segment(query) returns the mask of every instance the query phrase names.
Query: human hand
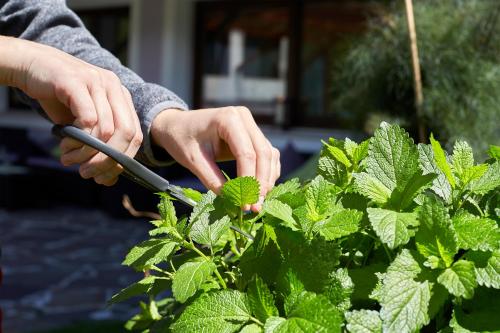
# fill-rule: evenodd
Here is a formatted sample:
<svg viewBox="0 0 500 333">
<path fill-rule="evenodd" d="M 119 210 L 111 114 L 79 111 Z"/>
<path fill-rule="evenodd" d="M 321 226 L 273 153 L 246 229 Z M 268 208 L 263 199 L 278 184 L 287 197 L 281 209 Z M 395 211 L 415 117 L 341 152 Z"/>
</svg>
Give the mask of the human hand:
<svg viewBox="0 0 500 333">
<path fill-rule="evenodd" d="M 264 197 L 280 176 L 281 169 L 279 151 L 270 144 L 256 124 L 249 110 L 244 107 L 225 107 L 224 108 L 193 110 L 195 111 L 182 111 L 174 109 L 165 110 L 156 116 L 151 127 L 152 140 L 167 151 L 175 160 L 195 174 L 207 188 L 218 193 L 225 182 L 225 178 L 215 162 L 236 159 L 238 176 L 255 176 L 260 183 L 261 187 L 259 203 L 244 208 L 259 212 Z"/>
<path fill-rule="evenodd" d="M 131 157 L 135 156 L 142 142 L 142 133 L 130 93 L 121 83 L 118 77 L 112 72 L 92 65 L 51 47 L 23 40 L 14 39 L 19 53 L 18 65 L 13 72 L 13 85 L 20 89 L 32 98 L 36 99 L 52 121 L 57 124 L 73 124 L 105 142 L 115 149 Z M 65 138 L 60 145 L 62 155 L 61 162 L 65 165 L 80 164 L 79 173 L 84 178 L 93 178 L 97 183 L 109 186 L 115 184 L 122 169 L 114 160 L 73 139 Z"/>
</svg>

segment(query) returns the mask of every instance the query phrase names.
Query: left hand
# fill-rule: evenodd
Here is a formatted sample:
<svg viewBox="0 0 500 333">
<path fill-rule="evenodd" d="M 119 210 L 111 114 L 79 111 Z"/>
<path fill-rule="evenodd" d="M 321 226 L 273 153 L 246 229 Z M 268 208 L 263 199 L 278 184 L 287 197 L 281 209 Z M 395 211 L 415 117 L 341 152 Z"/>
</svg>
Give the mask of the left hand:
<svg viewBox="0 0 500 333">
<path fill-rule="evenodd" d="M 260 211 L 263 199 L 269 190 L 274 186 L 275 182 L 280 176 L 281 169 L 279 152 L 265 137 L 255 122 L 249 110 L 244 107 L 223 107 L 225 108 L 205 109 L 190 111 L 183 111 L 175 109 L 167 109 L 158 114 L 153 121 L 151 128 L 152 140 L 167 151 L 175 160 L 195 174 L 207 188 L 218 193 L 226 180 L 215 161 L 237 160 L 237 176 L 253 176 L 260 182 L 260 202 L 244 209 L 250 208 L 254 211 Z"/>
</svg>

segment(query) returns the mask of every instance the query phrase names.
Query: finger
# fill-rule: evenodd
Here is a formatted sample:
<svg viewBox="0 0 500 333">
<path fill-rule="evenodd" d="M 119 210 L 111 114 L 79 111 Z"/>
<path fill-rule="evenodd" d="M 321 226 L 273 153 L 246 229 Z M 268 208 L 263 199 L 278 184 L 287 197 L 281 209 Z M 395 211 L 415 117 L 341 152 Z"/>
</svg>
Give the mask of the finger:
<svg viewBox="0 0 500 333">
<path fill-rule="evenodd" d="M 131 95 L 127 88 L 122 85 L 121 87 L 127 103 L 132 114 L 132 117 L 135 129 L 135 134 L 125 154 L 133 158 L 137 153 L 142 143 L 143 139 L 143 135 L 138 116 L 137 115 Z"/>
<path fill-rule="evenodd" d="M 86 85 L 77 82 L 73 83 L 69 81 L 62 86 L 56 89 L 55 93 L 58 100 L 71 110 L 71 112 L 75 118 L 74 125 L 89 132 L 97 125 L 98 119 L 98 115 L 92 98 Z"/>
<path fill-rule="evenodd" d="M 99 152 L 91 147 L 80 143 L 78 148 L 70 150 L 66 150 L 62 151 L 61 159 L 61 163 L 66 166 L 77 164 L 81 164 L 89 160 Z M 94 127 L 89 135 L 97 137 L 98 128 Z M 76 147 L 78 143 L 71 143 L 71 145 Z M 65 138 L 64 140 L 70 140 L 77 141 L 70 138 Z"/>
<path fill-rule="evenodd" d="M 79 141 L 72 138 L 66 137 L 62 139 L 59 146 L 60 146 L 61 152 L 63 154 L 73 150 L 80 149 L 83 145 L 84 144 Z"/>
<path fill-rule="evenodd" d="M 278 149 L 274 148 L 273 149 L 273 176 L 270 181 L 271 181 L 273 186 L 280 177 L 281 175 L 281 169 L 280 156 L 280 152 Z"/>
<path fill-rule="evenodd" d="M 115 184 L 118 180 L 120 171 L 119 173 L 116 169 L 118 168 L 114 168 L 112 169 L 101 173 L 94 177 L 94 181 L 98 184 L 107 186 L 111 186 Z"/>
<path fill-rule="evenodd" d="M 188 163 L 183 163 L 180 161 L 185 166 L 199 179 L 207 189 L 211 190 L 217 194 L 219 194 L 222 187 L 225 181 L 225 178 L 215 162 L 214 155 L 208 148 L 202 149 L 198 144 L 194 144 L 186 150 L 190 152 L 190 154 L 187 158 Z"/>
</svg>

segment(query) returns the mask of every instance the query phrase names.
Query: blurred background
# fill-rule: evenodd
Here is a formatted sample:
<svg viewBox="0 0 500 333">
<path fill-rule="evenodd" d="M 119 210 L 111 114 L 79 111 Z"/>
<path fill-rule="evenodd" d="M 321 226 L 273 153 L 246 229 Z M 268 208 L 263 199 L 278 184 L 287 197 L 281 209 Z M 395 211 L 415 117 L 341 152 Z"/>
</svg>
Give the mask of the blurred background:
<svg viewBox="0 0 500 333">
<path fill-rule="evenodd" d="M 360 139 L 370 136 L 382 120 L 403 125 L 419 142 L 431 133 L 449 146 L 458 138 L 467 140 L 475 149 L 478 159 L 489 144 L 500 144 L 500 2 L 493 0 L 418 0 L 414 4 L 424 99 L 420 118 L 416 116 L 412 66 L 404 1 L 313 0 L 67 0 L 68 5 L 77 12 L 100 43 L 146 80 L 164 85 L 178 94 L 192 108 L 243 105 L 249 107 L 264 133 L 282 153 L 283 179 L 297 175 L 304 180 L 313 175 L 321 140 L 330 137 Z M 136 209 L 154 211 L 157 200 L 154 195 L 124 180 L 109 189 L 79 178 L 77 168 L 63 168 L 58 161 L 57 141 L 50 135 L 50 124 L 17 100 L 15 91 L 0 86 L 0 240 L 2 247 L 3 280 L 0 297 L 5 332 L 121 332 L 124 320 L 134 313 L 136 302 L 107 308 L 105 304 L 112 294 L 140 277 L 119 264 L 132 245 L 147 238 L 147 219 L 132 217 L 122 204 L 123 195 L 127 194 Z M 201 184 L 183 168 L 175 165 L 157 172 L 176 184 L 203 190 Z M 234 175 L 234 163 L 224 163 L 223 169 Z M 424 129 L 424 138 L 418 136 L 418 126 Z"/>
</svg>

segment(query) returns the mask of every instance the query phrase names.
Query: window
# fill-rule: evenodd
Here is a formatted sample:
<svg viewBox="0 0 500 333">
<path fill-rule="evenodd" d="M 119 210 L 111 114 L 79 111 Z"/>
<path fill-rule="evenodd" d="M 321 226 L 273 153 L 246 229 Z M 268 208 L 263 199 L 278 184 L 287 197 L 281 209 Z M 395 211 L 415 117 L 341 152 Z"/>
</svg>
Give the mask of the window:
<svg viewBox="0 0 500 333">
<path fill-rule="evenodd" d="M 363 33 L 370 15 L 374 13 L 372 4 L 366 1 L 344 0 L 317 0 L 299 1 L 272 0 L 256 1 L 221 1 L 201 2 L 197 4 L 197 17 L 194 89 L 196 107 L 213 107 L 227 105 L 244 105 L 249 107 L 258 121 L 283 126 L 303 126 L 334 127 L 348 129 L 359 129 L 359 116 L 332 109 L 332 89 L 336 83 L 334 70 L 336 61 L 347 48 L 346 37 Z"/>
</svg>

